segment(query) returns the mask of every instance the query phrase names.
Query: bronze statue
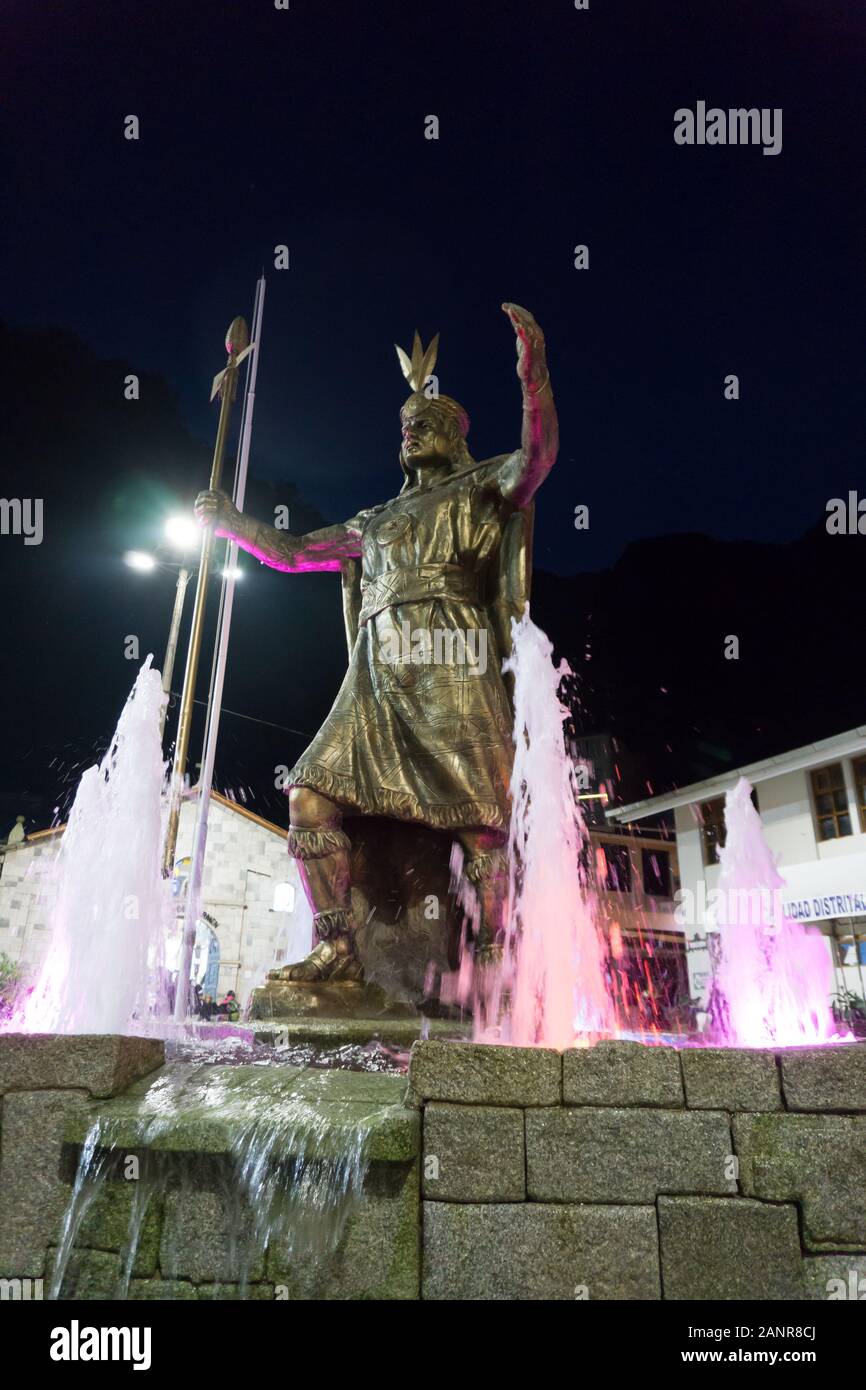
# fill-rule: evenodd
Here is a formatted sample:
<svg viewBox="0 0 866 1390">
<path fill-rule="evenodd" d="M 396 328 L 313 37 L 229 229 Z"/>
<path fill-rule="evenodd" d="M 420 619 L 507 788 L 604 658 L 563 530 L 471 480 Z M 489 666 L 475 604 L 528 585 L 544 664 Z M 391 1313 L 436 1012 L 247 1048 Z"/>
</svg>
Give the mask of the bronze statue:
<svg viewBox="0 0 866 1390">
<path fill-rule="evenodd" d="M 350 892 L 349 839 L 342 827 L 343 814 L 392 817 L 451 833 L 463 845 L 465 877 L 476 887 L 480 909 L 478 949 L 495 949 L 501 928 L 513 719 L 500 664 L 510 648 L 510 617 L 521 615 L 529 590 L 533 496 L 557 458 L 558 428 L 541 331 L 530 313 L 511 302 L 502 306 L 517 334 L 517 370 L 524 398 L 520 449 L 477 463 L 467 449 L 468 415 L 455 400 L 430 390 L 438 338 L 424 352 L 416 332 L 412 357 L 396 349 L 412 391 L 401 412 L 403 487 L 397 497 L 339 524 L 296 538 L 240 513 L 222 492 L 204 491 L 196 502 L 197 514 L 268 566 L 288 572 L 341 570 L 350 661 L 347 673 L 326 722 L 287 778 L 290 800 L 289 853 L 297 859 L 314 918 L 317 943 L 308 957 L 270 975 L 291 981 L 354 980 L 361 978 Z"/>
</svg>

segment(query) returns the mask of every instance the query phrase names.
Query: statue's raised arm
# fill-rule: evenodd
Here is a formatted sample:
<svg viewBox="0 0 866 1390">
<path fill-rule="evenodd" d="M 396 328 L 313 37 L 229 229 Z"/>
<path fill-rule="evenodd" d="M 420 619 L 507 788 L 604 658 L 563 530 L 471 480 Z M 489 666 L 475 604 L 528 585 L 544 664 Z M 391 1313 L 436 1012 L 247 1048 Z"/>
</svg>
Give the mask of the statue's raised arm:
<svg viewBox="0 0 866 1390">
<path fill-rule="evenodd" d="M 517 372 L 523 392 L 523 414 L 521 447 L 498 468 L 498 477 L 502 493 L 519 508 L 529 503 L 555 462 L 559 444 L 558 423 L 547 366 L 544 336 L 533 316 L 529 311 L 513 303 L 504 303 L 501 308 L 508 316 L 517 334 Z"/>
<path fill-rule="evenodd" d="M 360 553 L 360 532 L 349 523 L 330 526 L 298 537 L 257 520 L 239 511 L 224 493 L 217 491 L 206 491 L 199 494 L 195 506 L 196 515 L 203 526 L 213 521 L 216 535 L 234 540 L 239 546 L 268 566 L 286 572 L 339 571 L 344 561 L 358 557 Z"/>
</svg>

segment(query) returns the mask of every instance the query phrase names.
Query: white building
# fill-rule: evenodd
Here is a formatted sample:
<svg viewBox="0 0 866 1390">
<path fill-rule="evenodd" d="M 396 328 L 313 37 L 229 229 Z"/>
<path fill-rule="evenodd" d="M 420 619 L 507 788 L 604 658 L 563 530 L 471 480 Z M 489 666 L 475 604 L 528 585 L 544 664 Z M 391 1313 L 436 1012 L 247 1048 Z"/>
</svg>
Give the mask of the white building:
<svg viewBox="0 0 866 1390">
<path fill-rule="evenodd" d="M 705 1001 L 710 981 L 710 961 L 702 909 L 719 878 L 718 848 L 724 844 L 724 795 L 744 776 L 753 787 L 766 838 L 785 883 L 780 896 L 786 916 L 816 927 L 825 937 L 833 961 L 837 989 L 845 988 L 866 999 L 866 726 L 662 795 L 609 811 L 608 819 L 624 825 L 673 811 L 681 887 L 685 901 L 695 904 L 695 916 L 680 927 L 686 932 L 690 985 L 693 996 Z"/>
<path fill-rule="evenodd" d="M 203 880 L 203 919 L 197 940 L 194 972 L 207 993 L 220 996 L 232 988 L 243 1005 L 273 965 L 305 957 L 312 945 L 312 917 L 299 878 L 296 862 L 287 853 L 285 830 L 218 794 L 212 792 Z M 50 940 L 53 903 L 56 896 L 56 861 L 64 826 L 7 843 L 0 876 L 0 950 L 28 974 L 42 961 Z M 180 911 L 188 872 L 196 808 L 196 799 L 189 795 L 182 804 L 173 887 Z"/>
</svg>

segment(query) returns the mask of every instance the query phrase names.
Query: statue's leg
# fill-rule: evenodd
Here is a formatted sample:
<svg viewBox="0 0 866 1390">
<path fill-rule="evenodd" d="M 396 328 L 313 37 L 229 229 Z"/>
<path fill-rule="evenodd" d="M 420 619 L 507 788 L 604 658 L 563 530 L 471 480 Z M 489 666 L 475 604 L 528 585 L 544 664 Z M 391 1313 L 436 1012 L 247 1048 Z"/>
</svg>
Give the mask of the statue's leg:
<svg viewBox="0 0 866 1390">
<path fill-rule="evenodd" d="M 288 837 L 289 854 L 298 860 L 299 871 L 308 901 L 313 911 L 316 945 L 304 960 L 270 973 L 271 978 L 304 982 L 323 980 L 355 980 L 361 976 L 361 965 L 355 953 L 355 924 L 352 911 L 350 886 L 349 837 L 341 830 L 342 814 L 340 806 L 319 793 L 304 787 L 294 787 L 290 793 L 290 829 Z"/>
<path fill-rule="evenodd" d="M 463 875 L 476 891 L 479 907 L 479 919 L 475 942 L 475 957 L 485 960 L 494 960 L 501 955 L 505 930 L 505 908 L 508 886 L 508 858 L 505 850 L 506 834 L 497 830 L 473 829 L 459 831 L 458 835 L 464 851 Z"/>
</svg>

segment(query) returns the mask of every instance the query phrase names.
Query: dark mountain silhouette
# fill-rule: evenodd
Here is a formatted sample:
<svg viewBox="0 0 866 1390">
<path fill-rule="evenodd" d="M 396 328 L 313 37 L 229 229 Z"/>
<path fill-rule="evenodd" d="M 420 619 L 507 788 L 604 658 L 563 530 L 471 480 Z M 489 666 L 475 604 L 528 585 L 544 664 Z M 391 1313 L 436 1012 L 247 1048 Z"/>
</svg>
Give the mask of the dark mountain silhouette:
<svg viewBox="0 0 866 1390">
<path fill-rule="evenodd" d="M 616 565 L 603 573 L 562 579 L 539 571 L 534 580 L 533 613 L 575 669 L 580 699 L 577 724 L 586 732 L 610 733 L 638 762 L 628 777 L 629 758 L 624 755 L 622 796 L 629 800 L 660 792 L 863 724 L 866 711 L 866 655 L 857 634 L 864 590 L 864 537 L 828 535 L 821 520 L 806 535 L 788 544 L 724 542 L 700 535 L 672 535 L 628 544 Z M 739 660 L 724 659 L 727 637 L 739 638 Z"/>
</svg>

